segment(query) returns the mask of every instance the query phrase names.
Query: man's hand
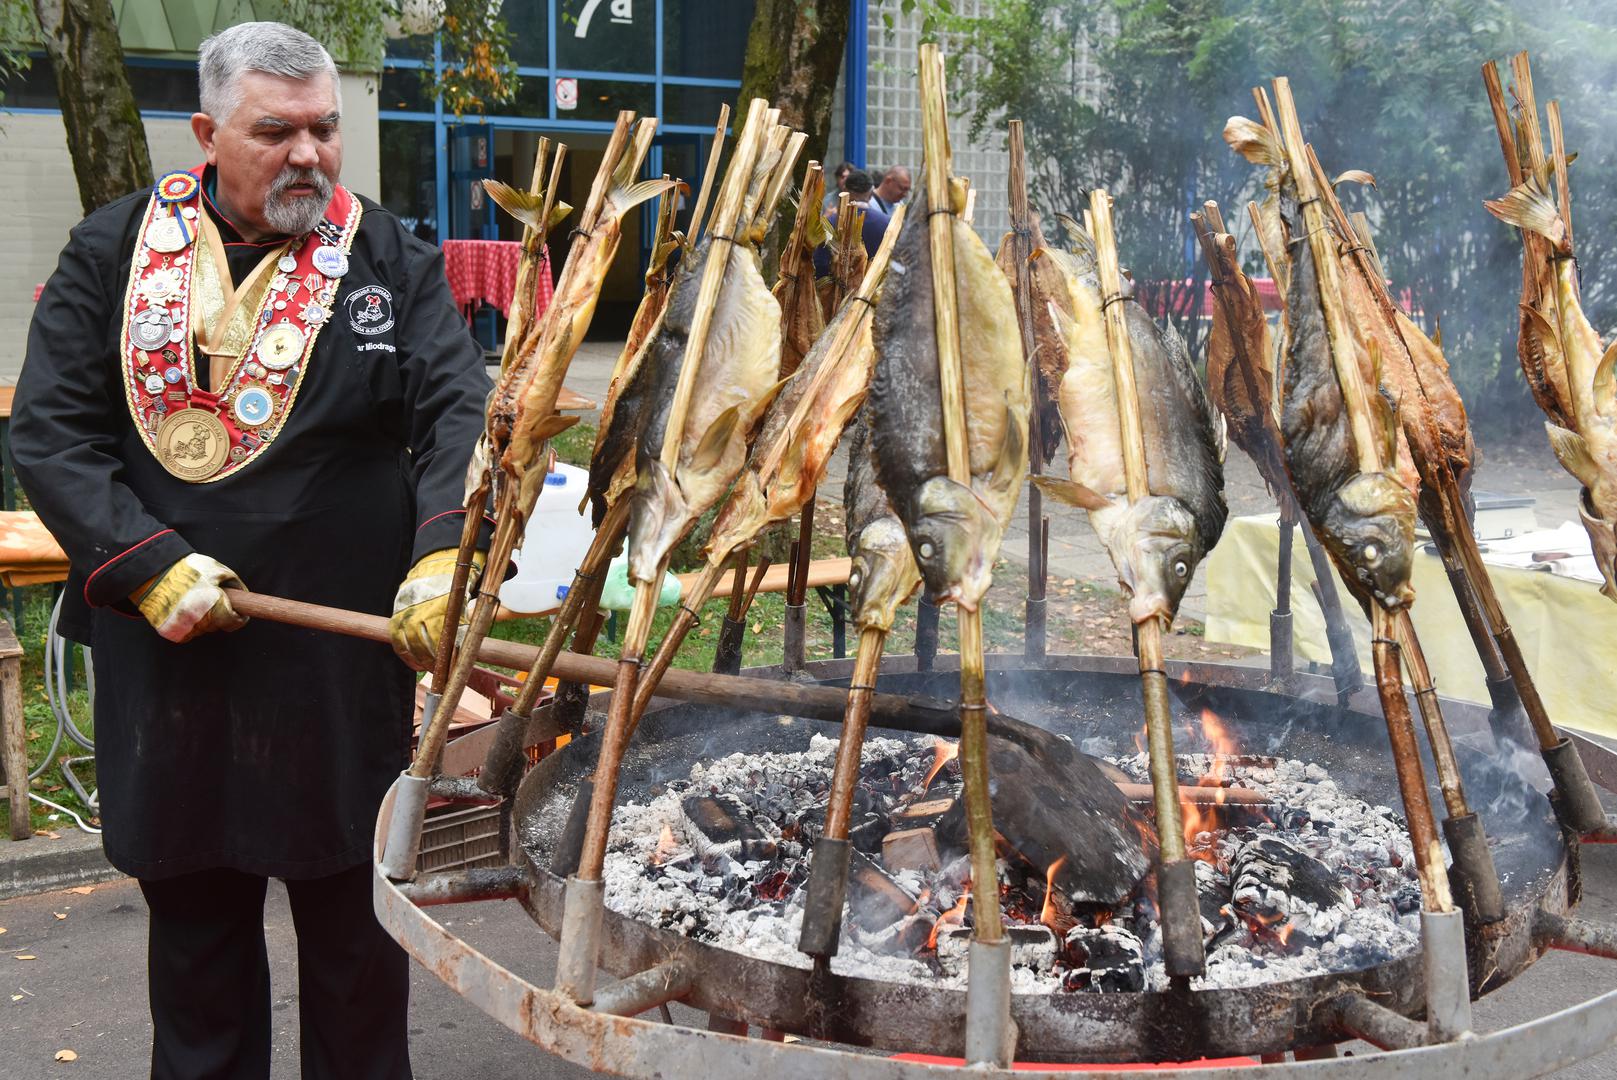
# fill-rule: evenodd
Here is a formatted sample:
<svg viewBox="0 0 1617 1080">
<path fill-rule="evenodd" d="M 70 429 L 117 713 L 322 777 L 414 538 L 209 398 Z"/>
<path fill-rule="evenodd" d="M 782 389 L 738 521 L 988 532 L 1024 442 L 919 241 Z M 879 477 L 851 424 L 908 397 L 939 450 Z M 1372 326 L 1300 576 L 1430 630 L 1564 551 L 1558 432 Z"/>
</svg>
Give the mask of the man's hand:
<svg viewBox="0 0 1617 1080">
<path fill-rule="evenodd" d="M 245 625 L 248 620 L 234 611 L 222 590 L 226 587 L 246 588 L 236 574 L 227 567 L 206 555 L 191 553 L 175 563 L 134 595 L 138 609 L 157 632 L 168 641 L 182 643 L 210 631 L 233 631 Z"/>
<path fill-rule="evenodd" d="M 458 553 L 456 549 L 443 549 L 422 557 L 409 572 L 397 591 L 389 628 L 394 651 L 415 670 L 429 670 L 433 665 L 447 610 L 448 600 Z M 474 572 L 468 580 L 468 597 L 471 585 L 484 564 L 485 554 L 476 551 L 472 556 Z M 467 612 L 463 609 L 460 622 L 464 625 Z"/>
</svg>

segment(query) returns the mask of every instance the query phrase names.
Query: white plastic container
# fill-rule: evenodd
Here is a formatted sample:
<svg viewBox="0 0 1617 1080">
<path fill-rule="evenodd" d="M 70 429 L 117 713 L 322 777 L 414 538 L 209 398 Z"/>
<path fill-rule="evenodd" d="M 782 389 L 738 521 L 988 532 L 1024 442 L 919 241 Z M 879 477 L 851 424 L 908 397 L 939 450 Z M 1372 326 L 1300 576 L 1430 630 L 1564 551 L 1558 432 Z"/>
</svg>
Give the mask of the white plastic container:
<svg viewBox="0 0 1617 1080">
<path fill-rule="evenodd" d="M 586 510 L 581 513 L 579 508 L 586 491 L 588 472 L 583 469 L 558 462 L 548 475 L 519 547 L 512 556 L 517 572 L 503 583 L 499 594 L 502 604 L 513 611 L 530 614 L 551 611 L 558 607 L 595 535 Z"/>
</svg>

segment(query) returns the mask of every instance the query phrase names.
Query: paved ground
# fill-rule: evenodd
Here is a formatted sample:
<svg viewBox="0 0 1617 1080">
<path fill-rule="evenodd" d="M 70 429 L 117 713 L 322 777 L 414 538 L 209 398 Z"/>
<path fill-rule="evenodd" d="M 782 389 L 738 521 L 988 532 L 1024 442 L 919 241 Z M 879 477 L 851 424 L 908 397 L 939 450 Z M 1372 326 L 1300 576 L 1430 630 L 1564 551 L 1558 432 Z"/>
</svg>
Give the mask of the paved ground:
<svg viewBox="0 0 1617 1080">
<path fill-rule="evenodd" d="M 1531 442 L 1490 454 L 1486 432 L 1477 435 L 1484 448 L 1474 482 L 1475 489 L 1515 495 L 1530 495 L 1538 501 L 1535 511 L 1542 526 L 1553 527 L 1564 521 L 1577 521 L 1577 485 L 1555 462 L 1546 443 Z M 1116 576 L 1109 559 L 1081 511 L 1045 500 L 1043 510 L 1050 519 L 1049 574 L 1056 581 L 1068 578 L 1115 588 Z M 1250 459 L 1232 446 L 1226 466 L 1226 498 L 1233 516 L 1271 512 L 1275 505 Z M 586 342 L 574 359 L 566 381 L 569 387 L 597 401 L 603 400 L 620 345 L 612 342 Z M 1002 547 L 1005 553 L 1025 567 L 1028 547 L 1026 492 Z M 1196 575 L 1181 605 L 1182 616 L 1202 622 L 1206 617 L 1206 575 Z M 840 498 L 846 463 L 840 452 L 832 460 L 822 492 Z M 1060 454 L 1051 471 L 1065 472 Z"/>
<path fill-rule="evenodd" d="M 150 1029 L 144 994 L 146 910 L 137 887 L 130 881 L 98 885 L 87 895 L 59 892 L 1 902 L 0 1003 L 0 1075 L 20 1080 L 59 1076 L 116 1080 L 144 1074 L 149 1051 Z M 586 1076 L 587 1071 L 549 1056 L 502 1028 L 416 967 L 412 1003 L 412 1055 L 417 1076 L 425 1080 L 545 1080 Z M 1563 1008 L 1613 988 L 1614 968 L 1609 961 L 1555 952 L 1475 1008 L 1478 1030 L 1494 1030 Z M 555 946 L 514 903 L 494 902 L 437 911 L 460 937 L 538 985 L 550 985 L 555 963 Z M 275 1024 L 275 1080 L 296 1078 L 297 1032 L 293 933 L 284 890 L 272 884 L 265 922 L 270 946 Z M 1584 916 L 1608 923 L 1617 921 L 1617 847 L 1586 847 Z M 1617 1079 L 1617 1051 L 1556 1075 L 1569 1080 Z M 71 1065 L 54 1062 L 55 1053 L 67 1048 L 79 1055 Z M 699 1014 L 676 1008 L 679 1023 L 702 1023 Z"/>
</svg>

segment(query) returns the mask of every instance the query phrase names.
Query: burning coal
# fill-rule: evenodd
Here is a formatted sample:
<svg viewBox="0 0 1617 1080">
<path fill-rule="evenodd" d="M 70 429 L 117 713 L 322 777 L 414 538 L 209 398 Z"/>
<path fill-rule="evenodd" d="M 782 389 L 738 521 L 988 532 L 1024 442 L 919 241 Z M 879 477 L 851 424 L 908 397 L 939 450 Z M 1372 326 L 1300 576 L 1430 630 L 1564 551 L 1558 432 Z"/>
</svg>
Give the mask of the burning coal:
<svg viewBox="0 0 1617 1080">
<path fill-rule="evenodd" d="M 1182 743 L 1205 751 L 1180 756 L 1187 838 L 1195 858 L 1209 964 L 1203 986 L 1247 985 L 1374 966 L 1416 948 L 1419 899 L 1408 842 L 1397 814 L 1342 793 L 1321 767 L 1292 760 L 1243 756 L 1217 715 L 1206 711 Z M 607 902 L 614 910 L 703 941 L 791 966 L 808 966 L 796 948 L 810 849 L 823 823 L 835 742 L 816 735 L 803 753 L 741 754 L 699 765 L 647 803 L 618 807 L 606 867 Z M 850 976 L 962 986 L 973 913 L 954 745 L 945 741 L 877 738 L 866 742 L 850 835 L 855 848 L 842 941 L 832 969 Z M 1152 880 L 1113 906 L 1077 900 L 1061 883 L 1062 859 L 1040 867 L 1021 858 L 1014 837 L 1000 837 L 999 896 L 1015 955 L 1014 990 L 1025 993 L 1134 991 L 1165 986 Z M 1142 753 L 1114 761 L 1125 791 L 1148 778 L 1146 757 Z"/>
</svg>

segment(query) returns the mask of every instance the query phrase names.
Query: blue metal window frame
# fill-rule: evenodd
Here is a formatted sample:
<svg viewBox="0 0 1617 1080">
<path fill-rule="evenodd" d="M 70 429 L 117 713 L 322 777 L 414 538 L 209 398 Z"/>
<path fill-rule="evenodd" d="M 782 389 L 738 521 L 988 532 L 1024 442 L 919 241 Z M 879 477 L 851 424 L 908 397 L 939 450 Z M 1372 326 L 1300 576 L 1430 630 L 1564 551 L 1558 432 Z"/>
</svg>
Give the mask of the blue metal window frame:
<svg viewBox="0 0 1617 1080">
<path fill-rule="evenodd" d="M 441 230 L 447 228 L 449 204 L 448 128 L 459 123 L 487 124 L 497 129 L 569 131 L 607 133 L 612 130 L 613 122 L 558 118 L 553 90 L 546 94 L 547 105 L 544 116 L 528 117 L 466 115 L 458 118 L 446 114 L 440 97 L 434 99 L 433 111 L 379 110 L 379 120 L 431 123 L 434 129 L 437 198 L 436 217 Z M 739 90 L 741 80 L 669 75 L 665 73 L 663 53 L 664 0 L 654 0 L 655 59 L 651 73 L 619 73 L 557 66 L 555 60 L 557 53 L 557 8 L 554 0 L 547 0 L 548 65 L 516 67 L 519 77 L 545 79 L 549 88 L 557 77 L 653 86 L 655 116 L 663 115 L 665 86 L 684 86 Z M 442 38 L 435 38 L 432 61 L 408 57 L 384 58 L 384 70 L 432 70 L 436 76 L 443 68 Z M 658 134 L 712 136 L 711 125 L 659 124 Z M 653 143 L 646 165 L 648 175 L 659 176 L 663 169 L 663 153 L 660 139 Z M 854 0 L 859 11 L 862 43 L 864 0 Z M 862 100 L 864 69 L 859 69 Z M 862 119 L 858 134 L 863 154 Z M 864 53 L 862 44 L 859 51 L 861 66 Z M 850 80 L 855 67 L 849 63 Z"/>
<path fill-rule="evenodd" d="M 196 61 L 134 55 L 125 55 L 125 66 L 141 67 L 196 70 Z M 61 115 L 61 108 L 30 107 L 14 107 L 0 104 L 0 114 L 31 115 Z M 140 113 L 143 118 L 189 120 L 193 113 L 171 110 L 141 109 Z M 49 63 L 48 55 L 43 52 L 30 52 L 30 60 L 35 63 Z"/>
</svg>

